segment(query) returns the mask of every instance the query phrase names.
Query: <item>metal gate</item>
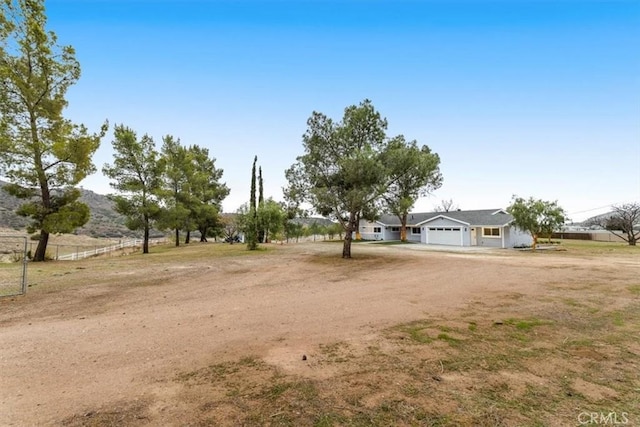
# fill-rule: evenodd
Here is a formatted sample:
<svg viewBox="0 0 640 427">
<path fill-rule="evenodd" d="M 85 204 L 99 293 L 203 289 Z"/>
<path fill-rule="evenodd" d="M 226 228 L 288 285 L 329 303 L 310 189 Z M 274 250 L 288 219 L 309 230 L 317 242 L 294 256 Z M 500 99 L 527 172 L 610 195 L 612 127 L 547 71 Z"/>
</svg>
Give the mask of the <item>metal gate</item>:
<svg viewBox="0 0 640 427">
<path fill-rule="evenodd" d="M 0 235 L 0 297 L 21 295 L 26 293 L 27 284 L 26 277 L 28 256 L 27 258 L 27 237 L 21 236 Z"/>
</svg>

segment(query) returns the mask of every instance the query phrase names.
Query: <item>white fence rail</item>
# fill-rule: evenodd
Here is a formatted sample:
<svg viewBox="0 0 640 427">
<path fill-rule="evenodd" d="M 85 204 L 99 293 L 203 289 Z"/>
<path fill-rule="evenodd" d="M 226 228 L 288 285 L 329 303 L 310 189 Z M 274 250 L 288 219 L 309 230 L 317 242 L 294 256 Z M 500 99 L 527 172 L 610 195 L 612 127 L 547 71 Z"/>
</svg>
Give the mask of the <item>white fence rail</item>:
<svg viewBox="0 0 640 427">
<path fill-rule="evenodd" d="M 71 254 L 61 255 L 56 258 L 58 260 L 78 260 L 112 252 L 124 249 L 130 247 L 142 247 L 144 240 L 142 239 L 135 239 L 133 240 L 125 241 L 115 245 L 83 251 L 79 251 Z M 163 244 L 167 241 L 164 237 L 159 239 L 149 239 L 149 246 Z"/>
</svg>

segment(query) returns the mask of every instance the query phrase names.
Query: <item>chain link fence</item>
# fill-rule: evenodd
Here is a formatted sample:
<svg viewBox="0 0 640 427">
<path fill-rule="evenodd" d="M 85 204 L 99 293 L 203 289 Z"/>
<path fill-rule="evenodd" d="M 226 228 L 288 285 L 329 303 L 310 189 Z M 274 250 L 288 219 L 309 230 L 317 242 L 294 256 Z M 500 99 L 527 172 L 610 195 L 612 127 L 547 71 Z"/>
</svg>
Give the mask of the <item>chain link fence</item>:
<svg viewBox="0 0 640 427">
<path fill-rule="evenodd" d="M 27 238 L 23 236 L 3 236 L 0 236 L 0 297 L 20 295 L 26 293 L 27 284 L 26 280 L 27 264 Z"/>
</svg>

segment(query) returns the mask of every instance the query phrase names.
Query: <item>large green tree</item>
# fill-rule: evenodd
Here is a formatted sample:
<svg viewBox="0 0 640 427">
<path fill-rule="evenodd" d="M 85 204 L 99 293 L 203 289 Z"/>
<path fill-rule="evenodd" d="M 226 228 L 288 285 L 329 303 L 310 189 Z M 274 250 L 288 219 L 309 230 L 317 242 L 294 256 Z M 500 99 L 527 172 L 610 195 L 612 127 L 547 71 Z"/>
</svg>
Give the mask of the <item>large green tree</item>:
<svg viewBox="0 0 640 427">
<path fill-rule="evenodd" d="M 307 123 L 307 130 L 303 136 L 304 155 L 298 157 L 296 163 L 285 172 L 289 183 L 288 192 L 311 204 L 317 212 L 323 216 L 335 218 L 341 225 L 345 234 L 342 254 L 343 258 L 351 258 L 351 246 L 353 234 L 357 230 L 359 217 L 375 203 L 403 174 L 392 171 L 391 166 L 385 161 L 388 157 L 389 142 L 386 135 L 387 122 L 374 107 L 368 99 L 359 104 L 347 107 L 341 121 L 337 123 L 322 113 L 313 112 Z"/>
<path fill-rule="evenodd" d="M 179 247 L 180 241 L 180 230 L 189 228 L 187 223 L 190 215 L 190 211 L 188 207 L 190 192 L 188 177 L 192 174 L 191 169 L 192 165 L 190 161 L 187 149 L 181 145 L 179 140 L 170 135 L 163 136 L 163 140 L 160 161 L 163 172 L 162 181 L 162 187 L 158 194 L 161 195 L 163 202 L 163 208 L 161 218 L 161 229 L 173 229 L 175 233 L 175 245 Z"/>
<path fill-rule="evenodd" d="M 263 200 L 262 206 L 260 208 L 259 215 L 263 236 L 263 243 L 268 243 L 279 233 L 283 230 L 284 219 L 286 218 L 286 213 L 283 208 L 282 205 L 270 198 Z"/>
<path fill-rule="evenodd" d="M 506 209 L 514 218 L 514 225 L 521 230 L 530 234 L 533 240 L 532 249 L 536 249 L 538 239 L 540 236 L 549 235 L 559 229 L 565 222 L 567 217 L 565 211 L 555 202 L 545 201 L 531 197 L 527 200 L 520 197 L 514 196 L 511 205 Z"/>
<path fill-rule="evenodd" d="M 147 254 L 149 250 L 149 236 L 152 225 L 159 218 L 161 213 L 160 200 L 163 172 L 159 154 L 156 150 L 153 139 L 145 134 L 139 141 L 134 130 L 123 125 L 117 125 L 114 130 L 114 139 L 112 143 L 114 150 L 114 164 L 104 164 L 103 173 L 112 180 L 110 186 L 119 192 L 112 196 L 116 211 L 124 215 L 127 219 L 126 225 L 130 230 L 143 230 L 143 253 Z"/>
<path fill-rule="evenodd" d="M 390 169 L 391 184 L 383 196 L 385 208 L 398 217 L 401 223 L 400 236 L 402 241 L 406 241 L 406 228 L 408 212 L 412 209 L 417 199 L 428 194 L 442 186 L 442 176 L 439 169 L 440 159 L 438 155 L 432 152 L 428 146 L 419 147 L 416 141 L 406 142 L 404 136 L 400 135 L 390 140 L 385 157 L 385 163 Z"/>
<path fill-rule="evenodd" d="M 222 231 L 223 224 L 220 216 L 222 201 L 226 198 L 230 191 L 226 184 L 222 182 L 223 169 L 217 168 L 215 164 L 216 158 L 210 157 L 208 149 L 193 144 L 188 150 L 190 164 L 187 180 L 190 190 L 190 194 L 187 205 L 190 211 L 190 222 L 200 233 L 200 240 L 205 243 L 210 230 L 215 229 Z"/>
<path fill-rule="evenodd" d="M 89 218 L 89 207 L 78 201 L 80 193 L 75 187 L 89 174 L 95 171 L 92 157 L 107 129 L 106 122 L 99 133 L 90 134 L 84 125 L 75 124 L 64 118 L 63 111 L 67 105 L 66 92 L 80 78 L 80 67 L 72 47 L 58 45 L 55 33 L 46 30 L 47 19 L 43 0 L 2 0 L 0 4 L 0 175 L 6 177 L 11 184 L 3 188 L 11 194 L 26 201 L 17 213 L 31 218 L 30 232 L 39 232 L 39 242 L 33 260 L 44 261 L 50 233 L 70 232 L 86 223 Z"/>
</svg>

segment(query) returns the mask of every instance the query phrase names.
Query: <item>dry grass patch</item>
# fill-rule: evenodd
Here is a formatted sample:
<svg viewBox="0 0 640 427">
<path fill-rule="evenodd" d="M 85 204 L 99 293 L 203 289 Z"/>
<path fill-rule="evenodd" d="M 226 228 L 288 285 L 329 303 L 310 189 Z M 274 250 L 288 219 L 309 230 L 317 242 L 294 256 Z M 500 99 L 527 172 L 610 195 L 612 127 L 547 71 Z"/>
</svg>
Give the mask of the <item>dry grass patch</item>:
<svg viewBox="0 0 640 427">
<path fill-rule="evenodd" d="M 118 285 L 120 289 L 143 286 L 155 286 L 163 283 L 167 278 L 177 275 L 187 278 L 190 274 L 201 274 L 203 270 L 222 265 L 230 258 L 259 257 L 272 254 L 277 251 L 277 246 L 264 247 L 257 251 L 248 251 L 245 245 L 237 244 L 232 245 L 219 243 L 198 243 L 176 247 L 170 244 L 153 246 L 148 254 L 143 254 L 139 248 L 134 252 L 115 257 L 107 256 L 100 258 L 92 258 L 75 261 L 50 261 L 42 263 L 29 263 L 27 274 L 29 292 L 55 292 L 72 287 L 84 287 L 88 285 Z M 43 289 L 42 284 L 46 284 L 46 289 Z M 131 277 L 136 280 L 126 280 Z M 143 273 L 149 270 L 149 274 Z"/>
<path fill-rule="evenodd" d="M 149 421 L 148 412 L 148 402 L 144 401 L 138 401 L 136 402 L 122 403 L 111 408 L 91 411 L 64 419 L 61 424 L 65 427 L 100 427 L 143 426 L 148 425 Z"/>
<path fill-rule="evenodd" d="M 566 254 L 571 255 L 590 255 L 609 256 L 632 255 L 636 255 L 640 254 L 640 246 L 631 246 L 624 242 L 607 242 L 580 240 L 562 239 L 558 246 L 566 250 Z"/>
<path fill-rule="evenodd" d="M 218 364 L 178 375 L 174 381 L 186 387 L 183 396 L 196 409 L 189 425 L 307 426 L 537 426 L 572 425 L 581 411 L 632 412 L 640 402 L 637 377 L 639 354 L 630 348 L 640 322 L 640 304 L 632 301 L 619 310 L 605 311 L 592 315 L 582 306 L 572 306 L 573 313 L 562 320 L 544 317 L 551 309 L 564 310 L 566 306 L 562 296 L 553 301 L 518 307 L 521 318 L 488 306 L 481 311 L 465 312 L 456 317 L 475 320 L 453 322 L 449 319 L 429 318 L 386 329 L 375 343 L 365 346 L 343 342 L 331 342 L 319 345 L 313 360 L 299 362 L 332 367 L 336 373 L 329 378 L 317 379 L 285 373 L 255 356 Z M 486 321 L 488 313 L 501 320 Z"/>
</svg>

